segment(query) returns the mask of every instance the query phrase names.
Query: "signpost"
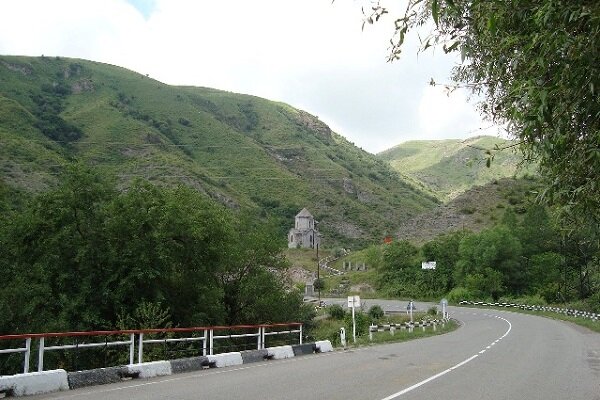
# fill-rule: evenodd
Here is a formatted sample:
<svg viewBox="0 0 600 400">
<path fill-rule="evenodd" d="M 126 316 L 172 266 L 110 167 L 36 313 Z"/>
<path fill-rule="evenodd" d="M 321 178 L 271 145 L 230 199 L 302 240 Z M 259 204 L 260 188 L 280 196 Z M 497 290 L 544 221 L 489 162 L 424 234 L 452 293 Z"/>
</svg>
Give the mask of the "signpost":
<svg viewBox="0 0 600 400">
<path fill-rule="evenodd" d="M 360 307 L 360 297 L 356 295 L 354 296 L 348 296 L 348 308 L 351 308 L 352 310 L 353 333 L 353 342 L 356 343 L 356 330 L 355 311 L 355 307 Z"/>
</svg>

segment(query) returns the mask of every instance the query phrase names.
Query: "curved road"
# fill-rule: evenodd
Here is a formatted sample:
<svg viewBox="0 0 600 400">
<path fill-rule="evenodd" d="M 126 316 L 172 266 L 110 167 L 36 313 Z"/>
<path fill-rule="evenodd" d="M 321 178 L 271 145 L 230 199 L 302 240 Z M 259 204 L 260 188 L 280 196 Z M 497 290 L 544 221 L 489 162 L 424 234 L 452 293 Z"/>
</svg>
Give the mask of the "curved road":
<svg viewBox="0 0 600 400">
<path fill-rule="evenodd" d="M 502 311 L 449 307 L 450 316 L 461 321 L 462 326 L 452 333 L 403 343 L 376 346 L 229 368 L 208 370 L 143 381 L 132 381 L 30 398 L 35 399 L 98 399 L 102 400 L 203 399 L 296 399 L 300 400 L 319 399 L 361 400 L 458 399 L 470 400 L 481 399 L 600 400 L 600 335 L 574 325 L 539 317 Z M 382 303 L 382 307 L 400 309 L 400 303 Z"/>
</svg>

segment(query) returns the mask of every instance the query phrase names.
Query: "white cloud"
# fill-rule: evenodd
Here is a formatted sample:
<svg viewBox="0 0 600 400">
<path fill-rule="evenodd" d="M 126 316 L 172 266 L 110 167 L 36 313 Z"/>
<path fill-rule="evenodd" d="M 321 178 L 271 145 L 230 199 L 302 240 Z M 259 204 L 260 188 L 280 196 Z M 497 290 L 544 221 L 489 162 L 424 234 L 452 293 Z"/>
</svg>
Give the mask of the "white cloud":
<svg viewBox="0 0 600 400">
<path fill-rule="evenodd" d="M 452 59 L 429 54 L 416 57 L 416 41 L 411 41 L 402 60 L 391 64 L 385 62 L 393 18 L 361 30 L 362 18 L 359 4 L 355 1 L 306 0 L 293 2 L 277 0 L 156 0 L 152 11 L 144 10 L 144 15 L 124 0 L 0 0 L 0 54 L 55 55 L 84 58 L 123 66 L 170 84 L 204 86 L 255 95 L 289 103 L 319 116 L 356 144 L 370 151 L 379 151 L 415 137 L 432 138 L 454 133 L 462 135 L 480 125 L 478 116 L 460 95 L 447 101 L 426 86 L 430 78 L 447 79 Z"/>
</svg>

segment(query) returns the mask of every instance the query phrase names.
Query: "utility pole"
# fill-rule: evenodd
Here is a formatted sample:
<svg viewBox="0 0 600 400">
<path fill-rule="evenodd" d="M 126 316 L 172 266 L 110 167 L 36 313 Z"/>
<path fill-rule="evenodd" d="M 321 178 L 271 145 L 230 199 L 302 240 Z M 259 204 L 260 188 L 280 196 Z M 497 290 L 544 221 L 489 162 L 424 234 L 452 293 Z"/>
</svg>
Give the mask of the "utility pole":
<svg viewBox="0 0 600 400">
<path fill-rule="evenodd" d="M 321 288 L 320 273 L 320 269 L 319 250 L 319 245 L 317 242 L 316 247 L 317 269 L 317 273 L 318 293 L 318 304 L 320 307 L 321 303 Z"/>
</svg>

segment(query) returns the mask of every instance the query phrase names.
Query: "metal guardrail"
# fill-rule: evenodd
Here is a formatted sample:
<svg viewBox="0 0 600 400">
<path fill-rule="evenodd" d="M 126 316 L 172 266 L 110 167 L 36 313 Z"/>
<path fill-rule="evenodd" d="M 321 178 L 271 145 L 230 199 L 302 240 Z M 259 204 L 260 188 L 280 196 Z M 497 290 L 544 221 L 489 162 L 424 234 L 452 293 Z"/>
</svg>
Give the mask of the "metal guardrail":
<svg viewBox="0 0 600 400">
<path fill-rule="evenodd" d="M 531 311 L 539 311 L 552 312 L 565 315 L 589 319 L 593 321 L 600 321 L 600 313 L 595 313 L 579 310 L 545 306 L 529 305 L 502 302 L 504 303 L 495 302 L 471 301 L 464 300 L 459 302 L 459 305 L 493 306 L 497 307 L 514 308 Z"/>
<path fill-rule="evenodd" d="M 16 347 L 0 349 L 0 354 L 8 354 L 23 353 L 23 373 L 29 373 L 33 340 L 38 340 L 37 353 L 37 372 L 44 371 L 44 354 L 50 351 L 104 347 L 129 346 L 129 363 L 134 365 L 136 342 L 137 344 L 137 363 L 143 363 L 144 345 L 173 343 L 174 342 L 202 342 L 202 356 L 213 355 L 215 348 L 215 341 L 226 339 L 247 338 L 256 338 L 256 346 L 258 351 L 266 348 L 266 338 L 270 336 L 290 334 L 299 334 L 299 344 L 302 344 L 303 324 L 294 322 L 271 324 L 177 328 L 130 330 L 102 331 L 41 333 L 0 335 L 0 343 L 15 341 L 24 341 L 24 347 Z M 177 338 L 149 339 L 143 337 L 151 334 L 187 334 L 191 336 Z M 46 340 L 53 338 L 73 338 L 73 344 L 67 344 L 48 346 Z M 103 336 L 105 340 L 101 342 L 95 342 L 89 341 L 90 338 Z M 128 337 L 128 340 L 108 340 L 109 337 Z M 81 338 L 88 338 L 88 341 L 79 342 Z M 192 336 L 199 333 L 201 336 Z"/>
</svg>

